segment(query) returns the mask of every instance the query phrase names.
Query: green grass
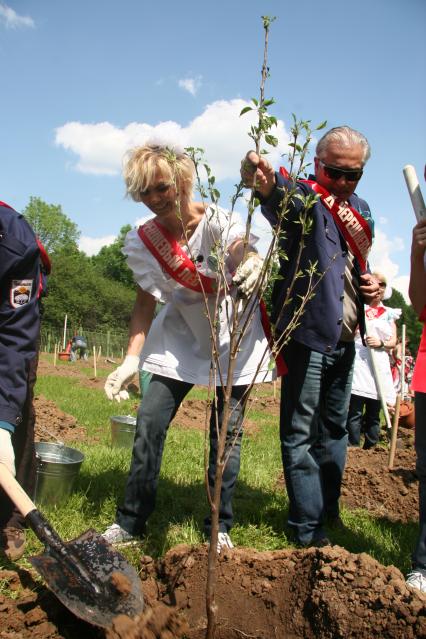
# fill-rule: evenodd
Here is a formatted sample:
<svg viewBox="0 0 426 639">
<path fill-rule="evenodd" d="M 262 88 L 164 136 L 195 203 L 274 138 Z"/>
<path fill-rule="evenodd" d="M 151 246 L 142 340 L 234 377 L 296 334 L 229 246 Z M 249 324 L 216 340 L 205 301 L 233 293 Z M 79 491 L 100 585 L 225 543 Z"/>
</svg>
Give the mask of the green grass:
<svg viewBox="0 0 426 639">
<path fill-rule="evenodd" d="M 130 450 L 111 448 L 109 417 L 114 414 L 135 414 L 137 403 L 136 398 L 114 405 L 106 399 L 102 390 L 87 387 L 74 378 L 39 375 L 36 392 L 55 402 L 62 410 L 76 417 L 79 423 L 87 429 L 87 438 L 71 443 L 85 454 L 85 460 L 75 484 L 73 492 L 67 501 L 55 507 L 47 506 L 40 508 L 64 540 L 72 539 L 89 528 L 102 532 L 114 519 L 116 506 L 123 493 L 131 456 Z M 235 524 L 231 535 L 237 545 L 266 550 L 293 547 L 285 525 L 288 501 L 280 480 L 282 471 L 278 433 L 278 418 L 269 416 L 266 412 L 252 410 L 250 418 L 259 428 L 243 439 L 240 474 L 234 501 Z M 142 552 L 159 557 L 178 543 L 194 544 L 203 542 L 203 520 L 209 510 L 203 482 L 204 444 L 205 437 L 202 431 L 171 427 L 166 442 L 156 509 L 149 522 L 148 535 L 141 546 Z M 350 511 L 344 508 L 342 517 L 347 527 L 345 532 L 331 534 L 333 540 L 352 552 L 366 552 L 385 565 L 394 564 L 404 573 L 409 568 L 410 556 L 416 540 L 417 528 L 415 524 L 398 524 L 376 518 L 364 511 Z M 29 533 L 29 543 L 25 557 L 41 551 L 42 546 L 33 533 Z M 207 395 L 205 389 L 192 389 L 190 399 L 205 399 Z M 124 552 L 137 565 L 138 555 L 133 549 Z M 22 565 L 28 565 L 24 557 Z"/>
</svg>

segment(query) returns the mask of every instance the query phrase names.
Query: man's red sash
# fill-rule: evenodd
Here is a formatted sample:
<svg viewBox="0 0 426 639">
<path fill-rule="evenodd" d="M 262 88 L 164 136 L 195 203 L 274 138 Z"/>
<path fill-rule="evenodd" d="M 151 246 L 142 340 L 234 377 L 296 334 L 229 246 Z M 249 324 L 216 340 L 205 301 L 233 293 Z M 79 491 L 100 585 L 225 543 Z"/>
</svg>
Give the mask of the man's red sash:
<svg viewBox="0 0 426 639">
<path fill-rule="evenodd" d="M 367 267 L 367 258 L 372 242 L 372 237 L 371 230 L 368 223 L 358 211 L 347 204 L 341 204 L 337 203 L 335 197 L 330 194 L 326 189 L 313 180 L 297 180 L 300 182 L 308 184 L 314 192 L 318 194 L 324 206 L 329 210 L 332 215 L 334 220 L 354 255 L 358 261 L 363 272 Z M 285 168 L 281 167 L 280 172 L 284 177 L 288 179 L 289 175 Z"/>
<path fill-rule="evenodd" d="M 210 294 L 214 294 L 217 289 L 217 281 L 199 272 L 192 261 L 186 254 L 171 233 L 155 219 L 152 219 L 147 222 L 138 228 L 138 234 L 140 238 L 149 250 L 168 274 L 176 281 L 183 286 L 197 292 Z"/>
</svg>

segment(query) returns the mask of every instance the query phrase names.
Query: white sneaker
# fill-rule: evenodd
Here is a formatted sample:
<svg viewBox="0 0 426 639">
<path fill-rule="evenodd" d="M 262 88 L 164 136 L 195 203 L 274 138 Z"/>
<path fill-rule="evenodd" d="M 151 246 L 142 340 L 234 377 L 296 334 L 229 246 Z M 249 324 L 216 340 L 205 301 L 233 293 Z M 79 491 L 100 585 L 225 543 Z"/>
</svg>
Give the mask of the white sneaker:
<svg viewBox="0 0 426 639">
<path fill-rule="evenodd" d="M 419 570 L 412 570 L 407 576 L 406 585 L 416 589 L 426 594 L 426 575 Z"/>
<path fill-rule="evenodd" d="M 136 544 L 139 540 L 133 536 L 125 530 L 117 523 L 114 523 L 106 529 L 102 536 L 109 544 L 114 545 L 120 545 L 122 546 Z"/>
<path fill-rule="evenodd" d="M 232 549 L 235 547 L 234 546 L 228 533 L 219 532 L 218 534 L 217 547 L 217 553 L 220 554 L 223 547 L 224 548 Z"/>
</svg>

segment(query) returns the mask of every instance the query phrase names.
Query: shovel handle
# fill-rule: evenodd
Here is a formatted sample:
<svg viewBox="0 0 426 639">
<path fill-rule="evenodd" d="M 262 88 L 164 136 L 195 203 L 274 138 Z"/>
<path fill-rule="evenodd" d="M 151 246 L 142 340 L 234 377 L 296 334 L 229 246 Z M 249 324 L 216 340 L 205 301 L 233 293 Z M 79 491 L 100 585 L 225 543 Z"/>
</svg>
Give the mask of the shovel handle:
<svg viewBox="0 0 426 639">
<path fill-rule="evenodd" d="M 22 488 L 10 471 L 4 464 L 0 462 L 0 485 L 24 517 L 25 517 L 32 511 L 36 509 L 35 505 Z"/>
</svg>

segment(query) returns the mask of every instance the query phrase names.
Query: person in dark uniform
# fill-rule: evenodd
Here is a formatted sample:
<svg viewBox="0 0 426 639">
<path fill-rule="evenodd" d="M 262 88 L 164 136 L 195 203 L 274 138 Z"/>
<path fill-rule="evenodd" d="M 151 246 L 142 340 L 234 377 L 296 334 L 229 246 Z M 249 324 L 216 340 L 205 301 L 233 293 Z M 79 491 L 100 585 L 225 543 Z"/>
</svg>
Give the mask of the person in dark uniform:
<svg viewBox="0 0 426 639">
<path fill-rule="evenodd" d="M 36 467 L 34 437 L 35 414 L 33 403 L 33 392 L 36 376 L 40 327 L 40 298 L 46 282 L 46 276 L 51 267 L 48 257 L 25 218 L 6 204 L 0 201 L 0 460 L 15 476 L 25 491 L 32 497 L 35 489 Z M 0 488 L 0 551 L 14 562 L 23 555 L 25 547 L 25 520 L 5 493 Z"/>
</svg>

